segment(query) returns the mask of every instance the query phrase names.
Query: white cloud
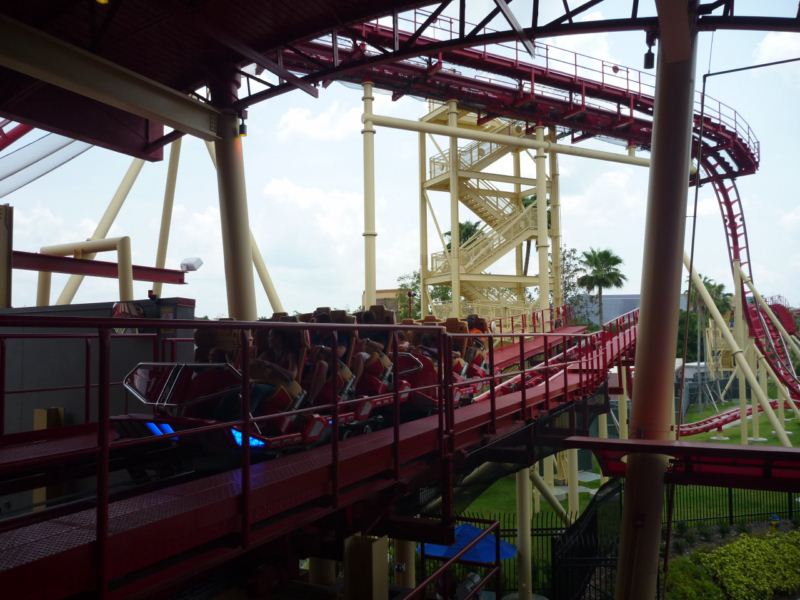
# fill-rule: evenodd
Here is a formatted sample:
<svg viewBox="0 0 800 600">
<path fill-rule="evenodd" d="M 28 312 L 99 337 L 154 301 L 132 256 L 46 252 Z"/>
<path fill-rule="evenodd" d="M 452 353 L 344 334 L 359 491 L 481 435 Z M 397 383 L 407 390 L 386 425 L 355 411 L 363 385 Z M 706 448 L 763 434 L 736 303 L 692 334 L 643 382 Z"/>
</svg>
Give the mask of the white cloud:
<svg viewBox="0 0 800 600">
<path fill-rule="evenodd" d="M 769 62 L 792 58 L 796 58 L 800 53 L 800 34 L 791 32 L 768 32 L 755 49 L 755 59 L 759 62 Z"/>
<path fill-rule="evenodd" d="M 794 230 L 800 223 L 800 205 L 791 210 L 786 213 L 781 217 L 780 222 L 783 227 L 787 229 Z"/>
<path fill-rule="evenodd" d="M 327 110 L 315 114 L 311 109 L 296 107 L 289 108 L 282 116 L 278 124 L 278 139 L 285 141 L 298 137 L 316 140 L 341 140 L 349 136 L 357 135 L 360 131 L 361 108 L 357 106 L 345 109 L 338 102 L 334 102 Z"/>
<path fill-rule="evenodd" d="M 754 59 L 756 63 L 762 63 L 773 62 L 800 56 L 800 34 L 789 32 L 768 32 L 754 50 Z M 780 79 L 796 88 L 800 87 L 800 63 L 791 63 L 770 68 L 770 75 L 779 77 Z"/>
</svg>

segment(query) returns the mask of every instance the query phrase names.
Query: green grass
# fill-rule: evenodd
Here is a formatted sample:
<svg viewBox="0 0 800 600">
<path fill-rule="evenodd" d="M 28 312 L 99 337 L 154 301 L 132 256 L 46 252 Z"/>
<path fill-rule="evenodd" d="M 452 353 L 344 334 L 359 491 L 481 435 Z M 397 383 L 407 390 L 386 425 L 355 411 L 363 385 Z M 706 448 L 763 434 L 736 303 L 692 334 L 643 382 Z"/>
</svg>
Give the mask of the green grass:
<svg viewBox="0 0 800 600">
<path fill-rule="evenodd" d="M 723 430 L 722 435 L 727 436 L 729 440 L 712 440 L 711 438 L 719 435 L 718 431 L 713 431 L 684 438 L 686 441 L 703 442 L 712 442 L 730 444 L 740 444 L 740 433 L 739 422 L 732 426 Z M 759 445 L 781 445 L 776 435 L 772 433 L 772 427 L 764 413 L 759 413 L 759 436 L 768 439 L 764 442 L 748 442 Z M 712 405 L 708 405 L 701 410 L 697 405 L 691 405 L 683 421 L 687 423 L 698 421 L 716 413 Z M 793 444 L 800 444 L 800 421 L 793 419 L 794 413 L 788 407 L 785 412 L 787 418 L 792 420 L 785 422 L 785 428 Z M 738 408 L 738 402 L 718 403 L 721 412 L 734 408 Z M 752 421 L 748 420 L 748 436 L 752 436 Z"/>
<path fill-rule="evenodd" d="M 479 513 L 486 516 L 500 512 L 516 513 L 516 490 L 515 475 L 510 475 L 497 481 L 468 506 L 467 511 L 471 513 Z M 581 513 L 593 496 L 587 492 L 580 492 L 579 497 L 579 504 Z M 541 503 L 541 513 L 552 513 L 556 512 L 543 497 Z M 581 487 L 596 489 L 600 487 L 600 480 L 579 483 Z M 566 496 L 560 505 L 567 511 L 567 501 Z M 600 472 L 597 466 L 595 472 Z"/>
</svg>

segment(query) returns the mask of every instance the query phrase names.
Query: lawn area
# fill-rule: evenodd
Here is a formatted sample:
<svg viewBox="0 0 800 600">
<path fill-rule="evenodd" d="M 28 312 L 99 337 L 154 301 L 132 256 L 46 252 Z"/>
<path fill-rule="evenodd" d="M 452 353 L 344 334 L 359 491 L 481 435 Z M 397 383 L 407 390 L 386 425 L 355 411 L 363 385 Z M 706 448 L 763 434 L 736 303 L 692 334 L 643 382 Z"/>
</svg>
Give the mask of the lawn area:
<svg viewBox="0 0 800 600">
<path fill-rule="evenodd" d="M 728 440 L 712 440 L 711 438 L 717 436 L 719 432 L 714 431 L 685 438 L 688 441 L 705 442 L 710 441 L 719 443 L 734 444 L 740 444 L 739 424 L 738 422 L 723 430 L 723 435 L 728 437 Z M 764 412 L 759 414 L 759 436 L 768 439 L 763 442 L 748 442 L 759 445 L 781 445 L 773 431 Z M 794 443 L 800 444 L 800 421 L 794 419 L 793 411 L 787 407 L 785 427 L 790 439 Z M 715 414 L 713 406 L 707 405 L 701 410 L 695 405 L 691 405 L 687 412 L 683 422 L 694 422 Z M 734 408 L 738 408 L 738 402 L 717 403 L 721 412 Z M 752 436 L 752 423 L 748 420 L 748 435 Z"/>
<path fill-rule="evenodd" d="M 479 513 L 488 516 L 498 513 L 516 513 L 516 492 L 515 475 L 510 475 L 497 481 L 469 505 L 467 511 L 471 513 Z M 581 492 L 579 496 L 580 504 L 580 511 L 582 512 L 593 496 L 588 492 Z M 580 486 L 585 488 L 596 489 L 600 487 L 600 479 L 592 481 L 580 482 Z M 542 497 L 541 506 L 541 513 L 555 513 L 552 508 Z M 599 474 L 599 467 L 593 458 L 593 471 Z M 565 510 L 567 509 L 567 501 L 566 496 L 561 503 Z"/>
</svg>

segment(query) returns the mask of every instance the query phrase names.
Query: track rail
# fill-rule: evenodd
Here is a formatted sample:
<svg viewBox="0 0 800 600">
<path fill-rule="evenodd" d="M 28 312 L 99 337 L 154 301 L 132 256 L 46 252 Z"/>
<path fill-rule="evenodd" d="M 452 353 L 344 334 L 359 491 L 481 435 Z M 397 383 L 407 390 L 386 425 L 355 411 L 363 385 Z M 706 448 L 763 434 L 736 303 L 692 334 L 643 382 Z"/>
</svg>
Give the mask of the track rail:
<svg viewBox="0 0 800 600">
<path fill-rule="evenodd" d="M 458 20 L 440 16 L 420 36 L 415 33 L 431 14 L 419 9 L 410 16 L 400 18 L 398 31 L 381 19 L 348 28 L 339 35 L 352 43 L 350 49 L 330 36 L 304 42 L 282 54 L 283 63 L 297 71 L 311 74 L 328 65 L 339 79 L 357 83 L 369 80 L 376 86 L 392 91 L 395 98 L 406 94 L 441 100 L 458 97 L 460 105 L 475 111 L 482 118 L 503 117 L 521 122 L 529 130 L 535 123 L 556 126 L 560 136 L 570 136 L 574 143 L 594 137 L 617 140 L 649 150 L 654 106 L 655 79 L 652 74 L 536 42 L 533 58 L 521 42 L 503 39 L 498 43 L 469 46 L 452 43 L 458 39 Z M 702 121 L 701 175 L 690 184 L 712 184 L 720 208 L 731 268 L 737 259 L 752 281 L 753 274 L 746 223 L 736 178 L 756 172 L 760 161 L 760 145 L 749 124 L 732 108 L 706 95 Z M 794 399 L 800 399 L 800 385 L 787 350 L 761 308 L 744 285 L 740 295 L 750 335 Z M 357 66 L 372 54 L 378 57 L 380 48 L 391 48 L 395 44 L 415 44 L 423 49 L 396 62 Z M 693 153 L 701 133 L 700 94 L 695 105 Z M 349 68 L 337 67 L 349 63 L 356 65 Z M 436 52 L 425 52 L 426 45 Z"/>
</svg>

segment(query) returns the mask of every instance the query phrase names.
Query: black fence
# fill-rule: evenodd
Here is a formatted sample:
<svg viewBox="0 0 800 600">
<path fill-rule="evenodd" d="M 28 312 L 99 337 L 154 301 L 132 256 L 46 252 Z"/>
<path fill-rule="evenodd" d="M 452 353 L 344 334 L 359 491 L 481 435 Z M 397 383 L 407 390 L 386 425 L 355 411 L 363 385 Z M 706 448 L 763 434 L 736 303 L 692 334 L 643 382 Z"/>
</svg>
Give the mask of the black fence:
<svg viewBox="0 0 800 600">
<path fill-rule="evenodd" d="M 555 514 L 549 511 L 535 514 L 532 522 L 533 591 L 552 600 L 610 600 L 614 597 L 617 551 L 621 521 L 624 480 L 612 480 L 602 486 L 576 522 L 567 529 Z M 674 486 L 673 532 L 697 529 L 700 534 L 707 526 L 767 523 L 776 516 L 781 519 L 800 519 L 800 494 L 706 486 Z M 501 539 L 516 545 L 516 513 L 465 513 L 464 516 L 493 519 L 501 523 Z M 517 558 L 501 561 L 503 594 L 517 590 L 518 572 Z M 459 580 L 468 576 L 470 568 L 460 566 L 454 575 Z M 668 518 L 668 485 L 665 491 L 663 522 L 665 526 Z M 428 571 L 435 568 L 432 561 Z"/>
</svg>

